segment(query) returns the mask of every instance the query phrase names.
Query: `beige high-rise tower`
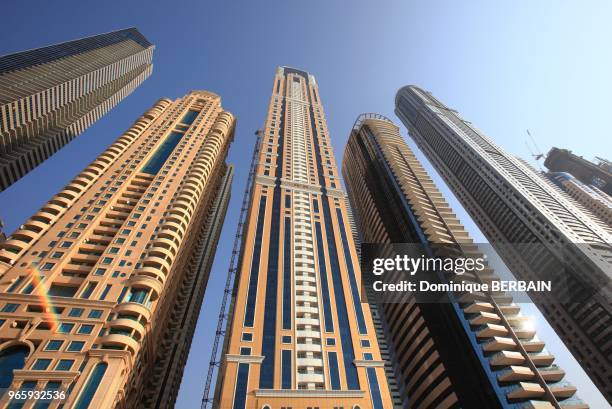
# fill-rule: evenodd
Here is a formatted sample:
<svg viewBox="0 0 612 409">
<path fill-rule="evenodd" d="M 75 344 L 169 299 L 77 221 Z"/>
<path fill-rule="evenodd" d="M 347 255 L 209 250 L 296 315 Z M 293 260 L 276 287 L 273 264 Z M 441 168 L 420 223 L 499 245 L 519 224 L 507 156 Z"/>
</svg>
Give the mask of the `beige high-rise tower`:
<svg viewBox="0 0 612 409">
<path fill-rule="evenodd" d="M 275 75 L 249 207 L 222 365 L 217 382 L 215 408 L 252 409 L 309 408 L 386 409 L 391 407 L 390 395 L 368 304 L 361 304 L 359 263 L 349 221 L 348 204 L 340 184 L 318 88 L 313 76 L 301 70 L 280 67 Z"/>
<path fill-rule="evenodd" d="M 220 97 L 207 91 L 194 91 L 177 100 L 161 99 L 82 172 L 0 245 L 0 388 L 8 388 L 0 403 L 2 408 L 16 391 L 55 391 L 62 394 L 47 401 L 51 408 L 135 408 L 165 408 L 173 406 L 228 202 L 232 172 L 224 162 L 234 133 L 235 117 L 222 109 Z M 26 398 L 23 408 L 31 408 L 35 401 Z"/>
</svg>

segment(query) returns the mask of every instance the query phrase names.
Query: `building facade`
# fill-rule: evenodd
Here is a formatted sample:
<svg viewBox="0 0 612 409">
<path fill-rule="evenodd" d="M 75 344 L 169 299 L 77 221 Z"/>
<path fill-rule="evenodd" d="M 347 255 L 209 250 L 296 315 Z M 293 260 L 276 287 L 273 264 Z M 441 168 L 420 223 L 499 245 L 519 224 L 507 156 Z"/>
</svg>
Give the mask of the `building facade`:
<svg viewBox="0 0 612 409">
<path fill-rule="evenodd" d="M 597 187 L 593 185 L 586 185 L 572 175 L 566 172 L 547 172 L 546 177 L 575 200 L 581 206 L 582 206 L 609 229 L 612 229 L 612 197 L 608 195 Z"/>
<path fill-rule="evenodd" d="M 82 172 L 0 245 L 0 385 L 8 390 L 0 402 L 3 408 L 15 391 L 63 391 L 65 400 L 53 399 L 48 407 L 93 408 L 166 408 L 172 406 L 177 393 L 228 201 L 233 169 L 224 163 L 236 124 L 233 115 L 223 110 L 219 96 L 206 91 L 194 91 L 177 100 L 161 99 Z M 37 402 L 26 400 L 23 407 L 30 408 Z"/>
<path fill-rule="evenodd" d="M 575 396 L 576 388 L 564 381 L 565 371 L 554 364 L 554 357 L 546 350 L 527 317 L 521 314 L 520 307 L 505 293 L 462 295 L 443 303 L 420 303 L 411 295 L 405 294 L 391 302 L 379 301 L 377 309 L 383 323 L 381 337 L 386 339 L 404 408 L 551 408 L 556 407 L 573 408 L 588 407 Z M 342 171 L 361 240 L 365 243 L 417 243 L 435 253 L 435 245 L 454 246 L 461 257 L 478 257 L 482 255 L 433 182 L 401 136 L 398 127 L 385 117 L 375 114 L 364 114 L 358 118 L 349 137 L 343 160 Z M 464 274 L 460 279 L 470 282 L 488 282 L 497 278 L 489 266 L 485 271 Z"/>
<path fill-rule="evenodd" d="M 154 46 L 134 28 L 130 28 L 0 57 L 0 191 L 5 189 L 59 150 L 111 109 L 143 82 L 151 73 Z"/>
<path fill-rule="evenodd" d="M 347 201 L 339 180 L 318 88 L 313 76 L 303 71 L 282 67 L 277 69 L 265 124 L 249 210 L 224 348 L 224 357 L 217 381 L 214 407 L 239 409 L 374 408 L 389 408 L 391 404 L 387 384 L 368 305 L 360 302 L 360 281 L 359 264 L 347 213 Z"/>
<path fill-rule="evenodd" d="M 587 185 L 592 185 L 597 187 L 608 195 L 612 195 L 612 165 L 609 161 L 602 158 L 597 158 L 598 163 L 594 163 L 574 154 L 570 150 L 553 147 L 547 154 L 544 164 L 551 172 L 565 172 L 569 173 L 582 182 Z"/>
<path fill-rule="evenodd" d="M 607 399 L 612 403 L 612 312 L 610 280 L 612 276 L 612 236 L 595 222 L 549 182 L 520 160 L 505 152 L 469 122 L 461 118 L 457 112 L 447 107 L 430 94 L 415 86 L 408 86 L 399 90 L 396 97 L 396 113 L 408 129 L 409 133 L 439 172 L 514 275 L 521 280 L 553 280 L 553 290 L 547 294 L 530 293 L 531 297 L 566 345 Z"/>
</svg>

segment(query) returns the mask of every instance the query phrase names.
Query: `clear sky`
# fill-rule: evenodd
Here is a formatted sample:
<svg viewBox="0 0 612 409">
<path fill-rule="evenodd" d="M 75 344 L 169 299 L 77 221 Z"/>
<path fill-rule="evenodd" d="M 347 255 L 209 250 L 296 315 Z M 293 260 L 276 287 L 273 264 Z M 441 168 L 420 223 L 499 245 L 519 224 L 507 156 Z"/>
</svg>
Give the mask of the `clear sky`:
<svg viewBox="0 0 612 409">
<path fill-rule="evenodd" d="M 10 233 L 90 162 L 155 101 L 162 96 L 176 98 L 193 89 L 207 89 L 221 94 L 224 107 L 238 116 L 238 128 L 229 160 L 237 165 L 233 194 L 176 408 L 198 408 L 206 373 L 213 334 L 253 141 L 253 131 L 263 125 L 275 67 L 283 64 L 306 70 L 317 76 L 338 164 L 350 129 L 358 113 L 371 112 L 383 113 L 399 123 L 393 112 L 394 95 L 402 85 L 415 84 L 433 92 L 439 99 L 454 108 L 511 153 L 530 160 L 526 132 L 528 128 L 543 152 L 554 146 L 568 148 L 590 160 L 596 155 L 612 158 L 612 137 L 609 125 L 612 89 L 612 2 L 608 1 L 412 1 L 355 0 L 287 1 L 136 1 L 6 1 L 2 6 L 0 55 L 127 27 L 135 26 L 156 46 L 153 75 L 130 96 L 78 138 L 16 184 L 0 195 L 0 213 Z M 538 331 L 567 373 L 567 378 L 579 387 L 579 395 L 596 409 L 609 407 L 532 306 L 526 308 L 537 315 Z M 477 240 L 484 239 L 436 175 L 435 179 Z"/>
</svg>

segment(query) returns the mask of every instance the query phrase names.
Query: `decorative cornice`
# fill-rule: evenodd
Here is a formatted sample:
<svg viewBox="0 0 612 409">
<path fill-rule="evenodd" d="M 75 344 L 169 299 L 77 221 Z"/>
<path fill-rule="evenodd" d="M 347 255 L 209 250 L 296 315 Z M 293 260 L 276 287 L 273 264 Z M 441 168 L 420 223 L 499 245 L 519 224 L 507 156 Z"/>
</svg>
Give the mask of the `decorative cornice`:
<svg viewBox="0 0 612 409">
<path fill-rule="evenodd" d="M 302 390 L 294 390 L 262 389 L 258 389 L 254 391 L 256 397 L 272 397 L 295 398 L 302 398 L 307 397 L 311 398 L 318 397 L 354 398 L 359 398 L 365 396 L 364 390 L 319 390 L 315 389 L 309 390 L 308 389 Z"/>
<path fill-rule="evenodd" d="M 250 363 L 259 364 L 264 360 L 263 356 L 248 355 L 226 354 L 225 358 L 227 362 Z"/>
<path fill-rule="evenodd" d="M 353 363 L 358 367 L 384 367 L 385 362 L 381 360 L 354 360 Z"/>
</svg>

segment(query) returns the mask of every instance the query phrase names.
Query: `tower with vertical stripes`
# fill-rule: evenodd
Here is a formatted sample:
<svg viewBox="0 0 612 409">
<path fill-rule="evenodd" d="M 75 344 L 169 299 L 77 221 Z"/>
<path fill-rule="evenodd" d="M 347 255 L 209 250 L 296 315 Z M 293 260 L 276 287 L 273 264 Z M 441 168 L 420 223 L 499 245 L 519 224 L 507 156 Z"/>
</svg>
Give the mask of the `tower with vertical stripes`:
<svg viewBox="0 0 612 409">
<path fill-rule="evenodd" d="M 237 275 L 222 364 L 217 381 L 214 407 L 240 409 L 313 408 L 389 408 L 391 403 L 383 366 L 368 305 L 361 303 L 359 263 L 350 224 L 345 193 L 341 188 L 319 92 L 314 76 L 296 69 L 281 66 L 276 72 L 263 133 Z"/>
</svg>

